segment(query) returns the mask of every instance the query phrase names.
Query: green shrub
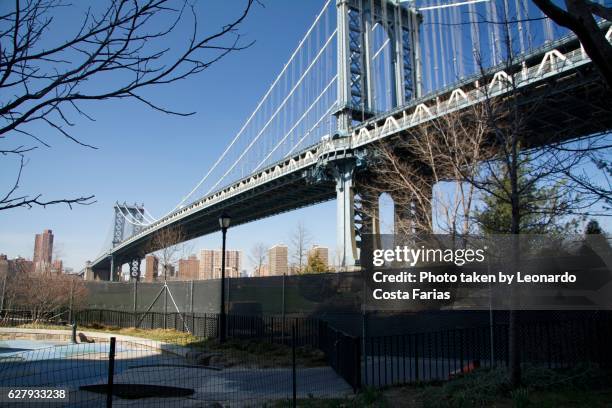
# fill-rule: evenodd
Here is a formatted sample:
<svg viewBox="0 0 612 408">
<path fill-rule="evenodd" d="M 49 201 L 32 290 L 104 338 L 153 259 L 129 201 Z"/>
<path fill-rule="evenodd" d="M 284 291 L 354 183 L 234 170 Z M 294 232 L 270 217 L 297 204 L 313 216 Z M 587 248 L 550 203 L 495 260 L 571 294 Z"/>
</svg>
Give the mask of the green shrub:
<svg viewBox="0 0 612 408">
<path fill-rule="evenodd" d="M 443 407 L 454 408 L 489 406 L 491 401 L 498 395 L 507 393 L 509 389 L 507 383 L 507 373 L 505 369 L 499 368 L 492 369 L 482 369 L 476 370 L 471 373 L 459 376 L 455 379 L 440 386 L 429 386 L 424 389 L 423 396 L 423 400 L 425 408 Z"/>
<path fill-rule="evenodd" d="M 512 399 L 513 405 L 514 408 L 524 408 L 528 407 L 530 403 L 529 398 L 529 390 L 526 388 L 519 388 L 512 391 L 510 395 Z"/>
</svg>

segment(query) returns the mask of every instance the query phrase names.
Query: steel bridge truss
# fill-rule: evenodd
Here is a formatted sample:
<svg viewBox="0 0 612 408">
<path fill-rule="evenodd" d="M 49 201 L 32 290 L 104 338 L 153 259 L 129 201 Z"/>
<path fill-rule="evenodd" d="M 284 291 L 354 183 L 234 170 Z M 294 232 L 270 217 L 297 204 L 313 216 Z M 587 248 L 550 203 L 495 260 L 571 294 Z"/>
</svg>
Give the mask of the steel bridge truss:
<svg viewBox="0 0 612 408">
<path fill-rule="evenodd" d="M 356 125 L 352 124 L 353 101 L 365 101 L 367 97 L 363 87 L 363 73 L 350 77 L 349 67 L 363 67 L 355 61 L 355 65 L 349 64 L 349 55 L 339 59 L 339 66 L 345 63 L 344 107 L 338 115 L 345 115 L 348 123 L 346 137 L 327 137 L 317 144 L 200 199 L 156 221 L 129 238 L 115 245 L 110 254 L 117 253 L 129 261 L 153 232 L 174 225 L 189 226 L 188 239 L 218 230 L 216 218 L 223 210 L 235 211 L 238 224 L 334 198 L 338 200 L 338 244 L 345 250 L 342 256 L 345 266 L 354 265 L 358 255 L 358 239 L 360 232 L 377 230 L 376 220 L 369 219 L 356 190 L 353 176 L 360 167 L 369 145 L 383 139 L 404 133 L 421 124 L 483 102 L 487 98 L 498 98 L 518 89 L 541 90 L 556 82 L 562 81 L 577 89 L 601 89 L 589 58 L 575 36 L 570 35 L 509 63 L 492 68 L 480 76 L 468 79 L 454 86 L 429 95 L 411 100 L 396 109 L 374 117 Z M 356 4 L 363 6 L 366 1 L 339 0 L 338 7 L 347 9 Z M 585 121 L 585 128 L 577 130 L 583 136 L 598 130 L 589 128 L 591 121 Z M 344 34 L 348 45 L 350 15 L 347 11 Z M 607 24 L 604 28 L 607 40 L 612 42 L 612 27 Z M 107 254 L 93 262 L 94 266 L 101 265 L 109 259 Z M 362 54 L 355 52 L 350 58 L 363 58 Z M 353 82 L 360 81 L 359 86 L 349 85 L 349 77 Z M 608 116 L 606 124 L 612 126 L 612 118 Z M 401 73 L 407 72 L 403 66 L 399 66 Z M 255 202 L 257 206 L 256 212 L 251 208 Z M 406 86 L 407 81 L 402 81 L 402 87 Z M 364 16 L 360 8 L 358 16 Z M 575 138 L 581 135 L 566 135 Z"/>
<path fill-rule="evenodd" d="M 373 48 L 373 30 L 378 24 L 383 28 L 391 49 L 392 83 L 392 98 L 395 108 L 408 102 L 419 94 L 418 81 L 418 37 L 420 18 L 416 10 L 402 5 L 398 2 L 389 0 L 337 0 L 338 47 L 338 109 L 336 113 L 340 133 L 345 132 L 351 127 L 353 120 L 361 121 L 374 115 L 375 110 L 374 93 L 382 91 L 376 89 L 375 73 L 372 67 L 376 52 Z"/>
</svg>

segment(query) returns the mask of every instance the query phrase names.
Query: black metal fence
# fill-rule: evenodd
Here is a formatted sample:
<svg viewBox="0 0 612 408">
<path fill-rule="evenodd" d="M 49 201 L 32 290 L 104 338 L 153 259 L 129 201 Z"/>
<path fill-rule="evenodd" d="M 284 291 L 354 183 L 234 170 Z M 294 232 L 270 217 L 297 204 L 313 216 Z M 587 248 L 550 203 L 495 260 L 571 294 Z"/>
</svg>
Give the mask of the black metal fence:
<svg viewBox="0 0 612 408">
<path fill-rule="evenodd" d="M 364 343 L 363 378 L 365 384 L 376 387 L 443 380 L 447 380 L 458 374 L 465 373 L 480 367 L 504 366 L 508 364 L 509 329 L 507 324 L 497 324 L 492 326 L 456 329 L 388 336 L 369 336 Z M 518 330 L 520 356 L 522 362 L 555 369 L 571 367 L 581 363 L 593 363 L 603 367 L 612 367 L 612 352 L 609 347 L 612 342 L 612 314 L 602 314 L 595 317 L 572 320 L 544 321 L 525 322 L 519 325 Z"/>
<path fill-rule="evenodd" d="M 320 319 L 289 316 L 248 316 L 229 314 L 227 318 L 227 338 L 232 339 L 246 339 L 284 345 L 309 346 L 323 351 L 330 366 L 356 391 L 363 385 L 379 387 L 419 382 L 445 380 L 480 367 L 490 367 L 508 364 L 508 323 L 496 323 L 486 326 L 431 331 L 397 335 L 355 337 Z M 532 314 L 519 325 L 520 353 L 523 362 L 551 368 L 563 368 L 586 362 L 612 367 L 612 313 L 602 312 L 587 314 L 580 318 L 560 318 L 549 320 L 534 320 L 538 315 Z M 73 316 L 79 326 L 94 326 L 139 327 L 148 329 L 167 328 L 191 333 L 201 338 L 214 338 L 218 335 L 219 318 L 217 314 L 163 313 L 156 312 L 138 313 L 98 309 L 77 311 Z M 0 312 L 0 325 L 17 326 L 31 322 L 34 318 L 43 323 L 67 323 L 67 313 L 40 315 L 27 311 L 5 311 Z M 290 337 L 295 326 L 295 339 Z"/>
<path fill-rule="evenodd" d="M 328 362 L 335 372 L 339 375 L 352 387 L 355 392 L 361 388 L 362 380 L 361 370 L 362 366 L 361 339 L 357 337 L 351 336 L 339 330 L 333 328 L 326 323 L 322 323 L 320 332 L 319 347 L 325 354 Z"/>
</svg>

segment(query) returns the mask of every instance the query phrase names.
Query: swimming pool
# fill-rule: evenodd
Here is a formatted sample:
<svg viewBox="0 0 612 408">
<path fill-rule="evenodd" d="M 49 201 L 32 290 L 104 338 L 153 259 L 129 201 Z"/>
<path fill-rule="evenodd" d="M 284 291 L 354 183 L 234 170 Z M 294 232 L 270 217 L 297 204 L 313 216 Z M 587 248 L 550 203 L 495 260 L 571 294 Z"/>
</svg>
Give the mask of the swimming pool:
<svg viewBox="0 0 612 408">
<path fill-rule="evenodd" d="M 63 344 L 58 342 L 43 341 L 33 340 L 0 340 L 0 356 L 7 354 L 11 354 L 21 352 L 39 349 L 57 346 Z"/>
<path fill-rule="evenodd" d="M 0 386 L 16 386 L 33 387 L 50 386 L 75 390 L 81 385 L 94 384 L 104 381 L 108 375 L 110 343 L 106 342 L 96 343 L 80 343 L 76 344 L 43 340 L 9 340 L 0 342 Z M 128 369 L 130 365 L 139 364 L 151 364 L 158 365 L 160 361 L 165 361 L 159 352 L 142 348 L 135 344 L 128 342 L 117 342 L 115 352 L 115 364 L 114 373 L 118 374 Z"/>
</svg>

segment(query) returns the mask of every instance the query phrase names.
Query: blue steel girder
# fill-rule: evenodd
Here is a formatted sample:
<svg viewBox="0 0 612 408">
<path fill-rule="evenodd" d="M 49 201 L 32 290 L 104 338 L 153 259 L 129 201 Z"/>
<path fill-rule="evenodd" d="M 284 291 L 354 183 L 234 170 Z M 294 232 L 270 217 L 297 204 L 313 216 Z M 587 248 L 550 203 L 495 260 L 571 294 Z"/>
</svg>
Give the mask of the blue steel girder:
<svg viewBox="0 0 612 408">
<path fill-rule="evenodd" d="M 338 116 L 349 115 L 352 120 L 361 121 L 373 116 L 375 111 L 374 100 L 374 92 L 391 92 L 394 106 L 400 106 L 414 98 L 418 93 L 416 64 L 418 60 L 418 26 L 421 21 L 416 11 L 398 2 L 387 0 L 338 0 L 339 17 L 338 22 L 340 31 L 338 45 L 339 70 L 338 85 L 340 89 Z M 390 44 L 390 60 L 392 85 L 390 90 L 376 90 L 377 82 L 372 67 L 374 54 L 371 31 L 377 24 L 384 28 Z M 346 119 L 338 122 L 340 130 L 349 125 Z"/>
<path fill-rule="evenodd" d="M 517 94 L 524 106 L 538 109 L 532 116 L 537 121 L 529 125 L 546 138 L 553 134 L 561 138 L 576 138 L 612 128 L 612 116 L 609 104 L 610 93 L 602 88 L 600 79 L 592 64 L 580 51 L 580 44 L 573 37 L 550 45 L 508 65 L 492 68 L 481 76 L 461 82 L 450 88 L 417 100 L 365 122 L 350 131 L 351 136 L 328 141 L 303 151 L 295 156 L 296 163 L 310 155 L 303 166 L 290 164 L 295 159 L 283 159 L 288 163 L 286 172 L 280 171 L 276 176 L 276 168 L 285 165 L 280 162 L 254 175 L 248 177 L 169 216 L 160 221 L 158 226 L 149 227 L 142 235 L 128 239 L 112 251 L 119 257 L 127 260 L 137 252 L 156 229 L 176 225 L 184 225 L 189 231 L 188 239 L 219 230 L 217 218 L 224 210 L 235 216 L 236 225 L 335 198 L 334 183 L 325 177 L 320 177 L 316 183 L 308 180 L 310 174 L 316 174 L 315 166 L 322 165 L 320 159 L 331 160 L 354 152 L 380 140 L 406 134 L 412 127 L 450 112 L 459 111 L 479 102 L 484 87 L 488 88 L 490 97 L 505 97 L 507 91 L 500 83 L 501 73 L 523 79 L 517 84 L 522 91 Z M 554 52 L 563 52 L 569 62 L 562 65 L 545 62 L 554 56 Z M 230 192 L 236 187 L 240 193 L 233 194 L 208 204 L 208 199 Z M 539 103 L 532 106 L 530 101 L 546 95 L 548 103 Z M 452 100 L 462 88 L 468 98 Z M 275 175 L 262 183 L 258 182 L 264 174 Z M 107 261 L 100 259 L 95 261 L 95 267 Z M 572 129 L 572 133 L 564 133 L 563 127 Z M 583 118 L 578 124 L 574 116 Z M 572 121 L 572 126 L 567 126 L 568 121 Z M 563 108 L 572 107 L 571 112 Z"/>
</svg>

